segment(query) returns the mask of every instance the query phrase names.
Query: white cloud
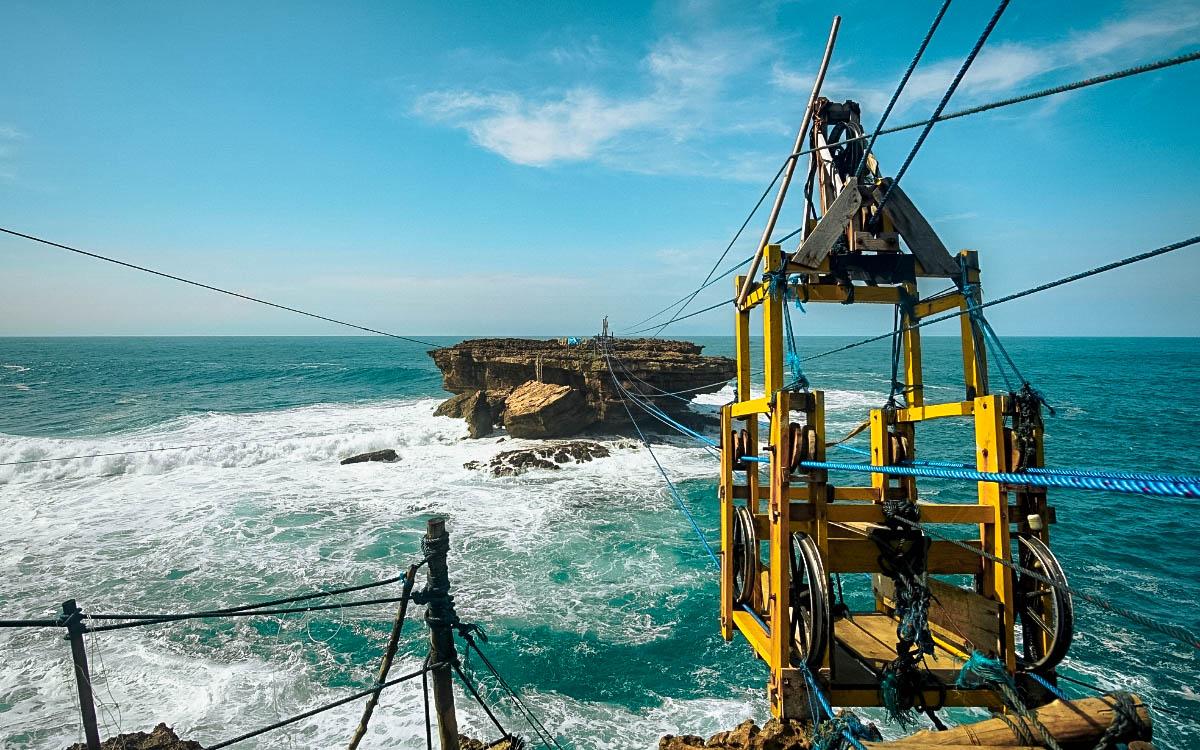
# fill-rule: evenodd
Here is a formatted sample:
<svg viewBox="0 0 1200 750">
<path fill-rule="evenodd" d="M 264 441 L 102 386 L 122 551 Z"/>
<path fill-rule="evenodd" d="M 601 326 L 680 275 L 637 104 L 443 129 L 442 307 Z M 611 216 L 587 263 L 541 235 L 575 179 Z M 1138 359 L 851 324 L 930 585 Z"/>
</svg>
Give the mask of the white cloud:
<svg viewBox="0 0 1200 750">
<path fill-rule="evenodd" d="M 757 181 L 777 165 L 776 154 L 789 144 L 803 100 L 812 87 L 811 73 L 800 73 L 780 61 L 793 58 L 797 45 L 763 29 L 737 29 L 712 23 L 678 27 L 674 34 L 660 39 L 633 65 L 594 37 L 574 46 L 552 45 L 529 58 L 538 65 L 525 66 L 506 58 L 508 75 L 479 77 L 493 86 L 436 89 L 417 96 L 411 112 L 429 121 L 464 131 L 474 144 L 517 164 L 540 167 L 589 161 L 622 170 L 654 174 L 688 174 Z M 1002 40 L 999 32 L 976 60 L 955 95 L 954 105 L 963 106 L 1028 88 L 1032 82 L 1055 70 L 1093 71 L 1175 49 L 1195 37 L 1200 25 L 1200 8 L 1160 7 L 1141 11 L 1040 44 Z M 885 107 L 900 71 L 866 79 L 854 75 L 852 61 L 842 61 L 831 68 L 824 90 L 861 102 L 870 120 Z M 962 63 L 959 57 L 923 61 L 909 82 L 895 114 L 921 114 L 940 98 Z M 566 74 L 567 83 L 556 86 L 513 86 L 510 82 Z M 595 71 L 602 65 L 607 73 L 623 70 L 625 76 L 599 84 Z M 713 15 L 709 12 L 682 15 L 684 19 Z M 547 74 L 547 63 L 559 66 Z"/>
<path fill-rule="evenodd" d="M 635 93 L 606 92 L 593 85 L 528 92 L 455 89 L 426 92 L 415 99 L 413 114 L 466 131 L 475 144 L 518 164 L 543 167 L 555 164 L 592 160 L 625 170 L 652 173 L 699 173 L 738 177 L 745 155 L 715 161 L 702 150 L 703 141 L 722 135 L 778 131 L 778 121 L 743 110 L 734 112 L 729 109 L 731 83 L 766 58 L 768 47 L 762 43 L 746 43 L 744 35 L 721 31 L 662 38 L 640 61 L 636 80 L 625 82 Z"/>
<path fill-rule="evenodd" d="M 1119 57 L 1122 64 L 1177 48 L 1195 38 L 1200 25 L 1200 8 L 1163 6 L 1144 11 L 1137 15 L 1108 21 L 1093 29 L 1071 33 L 1061 40 L 1043 44 L 992 41 L 980 53 L 963 79 L 952 101 L 959 104 L 975 103 L 985 98 L 1010 93 L 1053 71 L 1091 66 Z M 941 98 L 962 64 L 961 56 L 933 61 L 923 60 L 908 82 L 897 108 L 897 114 L 919 107 L 926 110 Z M 880 112 L 885 107 L 900 76 L 900 70 L 878 81 L 854 80 L 835 69 L 826 80 L 825 91 L 837 90 L 840 96 L 857 99 L 868 112 Z M 809 92 L 812 80 L 777 65 L 771 80 L 780 89 L 794 93 Z"/>
<path fill-rule="evenodd" d="M 535 102 L 511 93 L 482 95 L 466 92 L 435 92 L 421 96 L 414 107 L 417 113 L 438 121 L 447 122 L 467 131 L 476 144 L 497 153 L 516 164 L 542 166 L 561 161 L 577 161 L 593 157 L 606 142 L 627 131 L 662 121 L 668 113 L 665 104 L 648 99 L 623 102 L 609 99 L 591 89 L 575 89 L 557 97 Z"/>
</svg>

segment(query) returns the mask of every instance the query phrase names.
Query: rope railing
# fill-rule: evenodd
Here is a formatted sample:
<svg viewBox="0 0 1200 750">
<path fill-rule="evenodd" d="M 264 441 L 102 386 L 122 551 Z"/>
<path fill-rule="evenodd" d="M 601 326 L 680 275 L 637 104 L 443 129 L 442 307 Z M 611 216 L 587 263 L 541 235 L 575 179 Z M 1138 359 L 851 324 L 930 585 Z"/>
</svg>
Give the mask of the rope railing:
<svg viewBox="0 0 1200 750">
<path fill-rule="evenodd" d="M 538 737 L 542 745 L 553 750 L 564 750 L 562 746 L 557 739 L 545 726 L 520 695 L 503 676 L 483 651 L 469 631 L 459 633 L 467 642 L 469 648 L 476 653 L 496 681 L 509 696 L 515 706 Z"/>
<path fill-rule="evenodd" d="M 404 675 L 356 692 L 346 697 L 323 705 L 226 740 L 210 745 L 206 745 L 206 750 L 218 750 L 284 727 L 363 698 L 376 694 L 380 691 L 406 682 L 448 664 L 444 662 L 428 664 L 417 670 Z"/>
<path fill-rule="evenodd" d="M 452 696 L 446 706 L 443 697 L 451 696 L 449 679 L 456 673 L 469 693 L 514 748 L 523 746 L 521 739 L 507 732 L 472 680 L 463 670 L 452 644 L 446 652 L 432 646 L 423 666 L 398 678 L 388 679 L 410 602 L 429 605 L 425 620 L 433 633 L 445 632 L 445 639 L 453 641 L 449 629 L 457 629 L 469 641 L 539 735 L 552 750 L 561 747 L 524 701 L 472 640 L 469 634 L 478 627 L 460 622 L 454 613 L 445 578 L 445 555 L 448 548 L 446 533 L 428 544 L 436 522 L 444 530 L 443 520 L 434 519 L 422 544 L 422 557 L 403 574 L 365 583 L 302 593 L 243 605 L 183 613 L 84 613 L 72 599 L 64 603 L 62 616 L 55 618 L 0 619 L 0 628 L 33 628 L 64 627 L 67 631 L 79 696 L 79 709 L 89 750 L 100 748 L 100 734 L 84 635 L 188 620 L 235 618 L 310 612 L 399 603 L 376 682 L 368 688 L 205 747 L 218 750 L 288 726 L 363 698 L 368 699 L 350 744 L 352 749 L 365 735 L 367 726 L 382 691 L 421 676 L 425 703 L 427 745 L 433 744 L 428 698 L 429 673 L 434 673 L 434 685 L 440 685 L 438 719 L 441 732 L 454 725 Z M 402 584 L 402 595 L 359 600 L 280 607 L 396 584 Z M 430 564 L 430 581 L 424 591 L 413 592 L 413 584 L 418 570 Z M 441 577 L 435 581 L 433 563 L 439 561 Z M 445 714 L 451 723 L 441 725 Z M 88 625 L 95 622 L 112 624 Z"/>
</svg>

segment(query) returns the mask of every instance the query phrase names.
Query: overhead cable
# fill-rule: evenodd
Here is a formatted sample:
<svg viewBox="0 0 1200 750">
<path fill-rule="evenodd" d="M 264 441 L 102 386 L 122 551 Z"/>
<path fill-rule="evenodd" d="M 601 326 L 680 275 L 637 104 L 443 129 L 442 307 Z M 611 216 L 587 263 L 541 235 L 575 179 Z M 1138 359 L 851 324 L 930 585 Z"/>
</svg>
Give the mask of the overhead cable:
<svg viewBox="0 0 1200 750">
<path fill-rule="evenodd" d="M 165 272 L 63 244 L 10 229 L 0 227 L 0 232 L 78 254 L 219 293 L 308 317 L 378 335 L 433 347 L 438 350 L 444 346 L 414 338 L 359 325 L 225 289 Z"/>
<path fill-rule="evenodd" d="M 878 206 L 880 212 L 886 205 L 892 192 L 899 183 L 921 148 L 934 125 L 958 87 L 997 24 L 1000 18 L 1009 4 L 1010 0 L 1001 0 L 972 49 L 962 64 L 934 111 L 932 118 L 927 122 L 900 168 L 888 186 Z"/>
</svg>

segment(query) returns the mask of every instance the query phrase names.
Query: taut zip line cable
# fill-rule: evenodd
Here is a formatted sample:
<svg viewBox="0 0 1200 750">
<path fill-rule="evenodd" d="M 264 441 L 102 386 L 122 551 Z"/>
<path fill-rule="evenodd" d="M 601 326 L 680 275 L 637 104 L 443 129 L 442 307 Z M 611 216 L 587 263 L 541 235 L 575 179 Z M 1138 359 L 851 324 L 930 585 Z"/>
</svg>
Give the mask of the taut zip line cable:
<svg viewBox="0 0 1200 750">
<path fill-rule="evenodd" d="M 880 129 L 876 135 L 887 135 L 922 127 L 932 122 L 938 123 L 1077 90 L 1125 78 L 1152 72 L 1200 60 L 1200 50 L 1195 50 L 1184 54 L 1036 91 L 959 110 L 930 119 Z M 710 286 L 752 260 L 752 256 L 747 260 L 711 279 L 696 292 Z M 689 297 L 690 293 L 657 313 L 629 327 L 634 328 L 658 317 Z M 780 244 L 801 233 L 802 227 L 774 241 L 772 244 Z M 796 157 L 810 154 L 829 147 L 805 149 L 795 153 Z M 871 136 L 863 136 L 846 139 L 843 143 L 866 140 Z M 656 327 L 651 326 L 633 333 L 640 333 Z M 686 315 L 673 322 L 691 317 Z"/>
<path fill-rule="evenodd" d="M 715 279 L 712 278 L 717 268 L 727 255 L 744 231 L 787 166 L 787 159 L 780 166 L 776 173 L 727 246 L 709 272 L 699 288 L 663 309 L 625 329 L 635 328 L 663 314 L 683 301 L 683 305 L 674 315 L 680 315 L 696 295 L 709 285 L 753 259 L 749 258 Z M 670 321 L 662 327 L 669 325 Z"/>
<path fill-rule="evenodd" d="M 129 268 L 223 294 L 316 319 L 374 334 L 407 341 L 436 348 L 444 348 L 441 345 L 344 321 L 229 290 L 117 259 L 2 227 L 0 232 Z"/>
<path fill-rule="evenodd" d="M 1200 234 L 1187 239 L 1116 261 L 989 301 L 975 306 L 974 310 L 980 310 L 1014 300 L 1138 262 L 1162 255 L 1200 243 Z M 803 361 L 809 361 L 892 337 L 896 332 L 894 331 L 865 339 L 840 347 L 807 357 Z M 970 310 L 958 310 L 931 318 L 927 318 L 901 328 L 901 333 L 936 323 L 957 318 L 970 312 Z"/>
<path fill-rule="evenodd" d="M 966 58 L 934 111 L 933 115 L 924 127 L 902 165 L 888 186 L 878 206 L 878 210 L 882 212 L 894 189 L 899 183 L 924 143 L 926 139 L 979 53 L 982 49 L 1009 4 L 1010 0 L 1001 0 L 974 46 Z"/>
<path fill-rule="evenodd" d="M 932 38 L 950 5 L 952 0 L 944 1 L 922 41 L 918 49 L 888 103 L 865 149 L 856 170 L 856 178 L 861 177 L 866 168 L 869 156 L 880 133 L 911 76 L 927 48 Z"/>
</svg>

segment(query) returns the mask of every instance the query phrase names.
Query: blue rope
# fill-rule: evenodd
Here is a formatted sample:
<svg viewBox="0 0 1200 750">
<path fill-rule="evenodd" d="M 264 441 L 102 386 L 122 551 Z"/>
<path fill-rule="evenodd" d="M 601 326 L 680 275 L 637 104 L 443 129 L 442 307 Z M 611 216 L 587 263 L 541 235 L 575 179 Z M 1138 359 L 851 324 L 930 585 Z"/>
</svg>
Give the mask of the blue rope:
<svg viewBox="0 0 1200 750">
<path fill-rule="evenodd" d="M 1025 469 L 1025 473 L 1046 476 L 1058 476 L 1107 479 L 1155 481 L 1186 484 L 1200 481 L 1194 477 L 1161 473 L 1139 472 L 1115 470 L 1054 468 L 1050 467 L 1032 467 Z M 968 464 L 945 461 L 921 460 L 913 459 L 900 465 L 924 466 L 950 468 L 972 468 Z M 867 451 L 854 450 L 869 455 Z"/>
<path fill-rule="evenodd" d="M 680 493 L 657 458 L 644 434 L 633 416 L 626 401 L 623 397 L 621 402 L 642 443 L 646 448 L 668 487 L 676 503 L 689 522 L 708 555 L 716 565 L 720 565 L 718 558 L 692 514 L 684 502 Z M 608 366 L 615 382 L 617 382 L 616 373 L 612 371 L 611 362 Z M 619 388 L 624 389 L 617 383 Z"/>
<path fill-rule="evenodd" d="M 869 450 L 837 443 L 834 447 L 838 449 L 866 456 L 870 456 L 871 455 Z"/>
<path fill-rule="evenodd" d="M 835 715 L 828 699 L 805 662 L 801 661 L 799 665 L 809 687 L 810 711 L 814 708 L 812 701 L 814 696 L 821 709 L 828 718 L 816 726 L 813 735 L 813 750 L 834 750 L 839 739 L 843 738 L 857 750 L 867 750 L 859 738 L 874 741 L 883 739 L 876 728 L 865 726 L 853 712 L 845 711 L 840 715 Z M 814 711 L 813 718 L 815 723 L 818 714 Z"/>
<path fill-rule="evenodd" d="M 968 689 L 986 686 L 994 690 L 1008 707 L 1015 712 L 1030 726 L 1036 729 L 1041 735 L 1042 744 L 1051 750 L 1061 750 L 1055 738 L 1031 711 L 1021 701 L 1014 679 L 1002 662 L 975 651 L 971 655 L 964 664 L 956 681 L 956 687 Z"/>
<path fill-rule="evenodd" d="M 663 411 L 646 401 L 640 399 L 621 385 L 613 373 L 614 382 L 620 391 L 637 405 L 649 414 L 665 424 L 672 427 L 686 436 L 690 437 L 710 447 L 717 448 L 719 444 L 682 424 L 672 418 Z"/>
<path fill-rule="evenodd" d="M 1033 671 L 1026 674 L 1040 684 L 1060 700 L 1065 701 L 1070 700 L 1063 691 Z"/>
<path fill-rule="evenodd" d="M 766 274 L 769 286 L 770 296 L 783 298 L 783 309 L 786 337 L 785 365 L 791 376 L 791 380 L 784 390 L 788 390 L 796 388 L 808 388 L 809 382 L 802 369 L 802 359 L 799 355 L 792 323 L 790 308 L 786 302 L 790 299 L 795 299 L 797 308 L 804 313 L 804 307 L 789 285 L 789 276 L 783 269 Z"/>
<path fill-rule="evenodd" d="M 899 465 L 878 466 L 853 462 L 807 461 L 801 464 L 804 468 L 828 470 L 876 473 L 895 476 L 923 477 L 1044 487 L 1109 491 L 1141 495 L 1169 497 L 1200 498 L 1200 477 L 1181 477 L 1176 480 L 1122 479 L 1093 476 L 1007 472 L 986 472 L 963 468 Z"/>
</svg>

